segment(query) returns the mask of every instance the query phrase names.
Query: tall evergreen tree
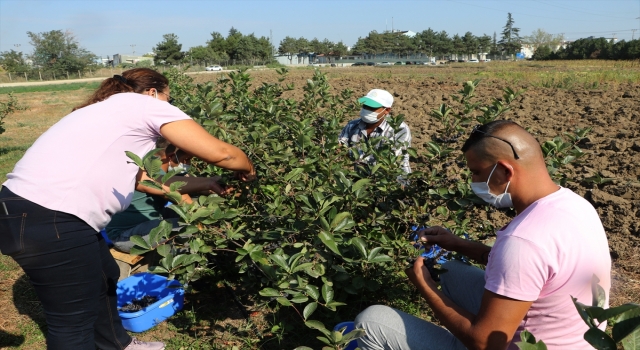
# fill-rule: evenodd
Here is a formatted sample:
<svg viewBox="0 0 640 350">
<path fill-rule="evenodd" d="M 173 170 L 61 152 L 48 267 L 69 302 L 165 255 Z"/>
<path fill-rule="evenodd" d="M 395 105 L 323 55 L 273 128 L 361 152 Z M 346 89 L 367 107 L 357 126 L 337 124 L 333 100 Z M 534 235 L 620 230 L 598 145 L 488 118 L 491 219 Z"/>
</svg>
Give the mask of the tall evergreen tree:
<svg viewBox="0 0 640 350">
<path fill-rule="evenodd" d="M 162 64 L 166 64 L 175 65 L 179 63 L 183 59 L 184 55 L 181 50 L 183 45 L 178 42 L 178 35 L 172 33 L 163 35 L 163 41 L 157 44 L 153 50 L 155 54 L 154 61 L 155 65 Z"/>
<path fill-rule="evenodd" d="M 499 43 L 500 47 L 502 51 L 511 56 L 521 51 L 521 39 L 519 35 L 520 29 L 514 26 L 514 21 L 512 16 L 510 12 L 508 14 L 507 22 L 503 29 L 502 33 L 502 37 Z"/>
</svg>

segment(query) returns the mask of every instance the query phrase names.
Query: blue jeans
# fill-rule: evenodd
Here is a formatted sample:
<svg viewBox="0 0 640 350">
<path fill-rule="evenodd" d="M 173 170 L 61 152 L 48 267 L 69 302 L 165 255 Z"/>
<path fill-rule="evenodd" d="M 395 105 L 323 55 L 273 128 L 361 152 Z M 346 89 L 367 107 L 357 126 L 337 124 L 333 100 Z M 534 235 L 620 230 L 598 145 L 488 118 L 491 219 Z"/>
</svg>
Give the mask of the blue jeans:
<svg viewBox="0 0 640 350">
<path fill-rule="evenodd" d="M 22 268 L 30 280 L 43 306 L 47 324 L 47 349 L 79 349 L 93 350 L 97 347 L 104 350 L 124 349 L 132 340 L 123 327 L 116 306 L 116 285 L 119 275 L 119 268 L 110 253 L 102 236 L 82 220 L 73 215 L 44 208 L 11 192 L 8 188 L 2 187 L 0 194 L 0 252 L 13 258 Z"/>
<path fill-rule="evenodd" d="M 355 328 L 364 328 L 368 334 L 358 340 L 359 347 L 364 350 L 401 350 L 410 349 L 433 350 L 466 350 L 465 345 L 446 329 L 414 316 L 383 305 L 375 305 L 367 308 L 356 317 Z M 448 271 L 440 275 L 442 289 L 443 293 L 459 306 L 474 314 L 478 314 L 484 289 L 484 271 L 459 261 L 454 260 L 446 263 L 442 267 Z"/>
</svg>

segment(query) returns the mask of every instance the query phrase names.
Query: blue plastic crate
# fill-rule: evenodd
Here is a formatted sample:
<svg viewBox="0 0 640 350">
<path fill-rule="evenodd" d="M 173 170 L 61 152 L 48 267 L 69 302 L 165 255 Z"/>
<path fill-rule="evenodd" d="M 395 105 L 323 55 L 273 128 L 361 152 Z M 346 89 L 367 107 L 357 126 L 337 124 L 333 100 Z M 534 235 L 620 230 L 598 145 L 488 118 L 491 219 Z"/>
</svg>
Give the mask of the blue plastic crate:
<svg viewBox="0 0 640 350">
<path fill-rule="evenodd" d="M 124 328 L 132 332 L 143 332 L 155 326 L 182 309 L 184 302 L 184 291 L 180 282 L 174 280 L 168 281 L 166 277 L 150 273 L 139 273 L 122 280 L 117 285 L 117 307 L 120 308 L 134 300 L 147 296 L 157 297 L 159 300 L 139 311 L 133 312 L 118 312 L 123 324 Z"/>
</svg>

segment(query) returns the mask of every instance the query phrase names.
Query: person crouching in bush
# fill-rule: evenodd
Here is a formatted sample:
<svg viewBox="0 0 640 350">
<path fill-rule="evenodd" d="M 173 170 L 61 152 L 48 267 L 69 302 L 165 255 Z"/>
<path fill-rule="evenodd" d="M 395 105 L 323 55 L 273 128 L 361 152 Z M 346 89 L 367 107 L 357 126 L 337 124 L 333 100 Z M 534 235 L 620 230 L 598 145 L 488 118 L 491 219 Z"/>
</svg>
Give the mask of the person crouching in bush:
<svg viewBox="0 0 640 350">
<path fill-rule="evenodd" d="M 338 139 L 339 143 L 350 148 L 356 146 L 360 143 L 370 141 L 371 143 L 378 142 L 377 146 L 378 148 L 382 145 L 382 141 L 376 141 L 376 138 L 384 137 L 393 142 L 393 148 L 397 156 L 401 155 L 403 150 L 411 146 L 411 134 L 408 126 L 404 121 L 400 124 L 398 132 L 388 123 L 386 119 L 390 112 L 394 100 L 392 95 L 388 91 L 379 89 L 373 89 L 365 96 L 357 101 L 363 105 L 360 112 L 360 118 L 349 122 L 343 129 L 340 134 Z M 359 154 L 357 157 L 359 161 L 371 165 L 375 163 L 375 158 L 371 155 L 366 155 L 362 150 L 358 150 Z M 411 169 L 409 161 L 409 155 L 405 154 L 401 165 L 404 173 L 411 173 Z"/>
<path fill-rule="evenodd" d="M 156 227 L 164 220 L 169 221 L 175 229 L 179 228 L 177 214 L 166 207 L 168 199 L 162 191 L 137 183 L 130 206 L 125 211 L 115 214 L 105 229 L 108 237 L 114 243 L 114 248 L 125 253 L 129 253 L 134 244 L 129 238 L 136 235 L 146 238 L 151 230 Z M 155 147 L 163 149 L 157 153 L 162 162 L 161 173 L 176 172 L 177 176 L 170 177 L 165 186 L 177 181 L 186 183 L 179 190 L 185 202 L 191 203 L 190 194 L 198 195 L 216 193 L 221 196 L 227 192 L 219 183 L 220 177 L 203 178 L 199 177 L 181 176 L 187 174 L 190 167 L 191 155 L 178 149 L 163 138 L 159 138 Z"/>
<path fill-rule="evenodd" d="M 606 305 L 609 298 L 611 263 L 606 235 L 597 212 L 585 199 L 568 189 L 556 185 L 549 176 L 540 146 L 533 136 L 513 122 L 500 120 L 475 128 L 462 148 L 472 175 L 472 188 L 478 197 L 498 208 L 513 207 L 519 215 L 497 232 L 497 238 L 493 247 L 463 239 L 440 227 L 427 228 L 418 233 L 423 244 L 436 244 L 445 249 L 458 252 L 486 266 L 485 271 L 457 260 L 446 262 L 442 268 L 448 271 L 440 274 L 441 290 L 433 280 L 421 257 L 407 271 L 410 280 L 426 300 L 444 328 L 389 307 L 377 305 L 368 308 L 356 317 L 356 327 L 366 329 L 367 335 L 359 340 L 361 349 L 516 349 L 522 331 L 526 330 L 545 343 L 549 349 L 586 349 L 591 347 L 583 337 L 588 328 L 573 304 L 572 297 L 585 304 L 592 304 L 592 279 L 595 274 L 606 294 Z"/>
</svg>

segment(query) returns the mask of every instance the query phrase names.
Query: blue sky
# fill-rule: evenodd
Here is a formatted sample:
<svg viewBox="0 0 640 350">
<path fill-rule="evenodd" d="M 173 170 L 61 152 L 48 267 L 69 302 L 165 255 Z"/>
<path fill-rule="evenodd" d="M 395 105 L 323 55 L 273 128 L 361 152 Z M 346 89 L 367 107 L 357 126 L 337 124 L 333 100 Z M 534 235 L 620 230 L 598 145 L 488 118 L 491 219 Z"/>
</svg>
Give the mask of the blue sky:
<svg viewBox="0 0 640 350">
<path fill-rule="evenodd" d="M 100 56 L 149 52 L 161 40 L 163 34 L 176 33 L 185 50 L 191 47 L 206 44 L 211 32 L 217 31 L 226 36 L 232 26 L 245 34 L 253 33 L 257 36 L 272 36 L 275 47 L 286 36 L 325 39 L 344 42 L 348 47 L 373 30 L 381 31 L 394 29 L 420 31 L 430 27 L 437 31 L 445 30 L 450 34 L 470 32 L 476 35 L 499 33 L 506 22 L 507 12 L 511 12 L 521 35 L 528 35 L 539 27 L 550 33 L 562 33 L 570 40 L 591 36 L 615 37 L 623 39 L 639 38 L 640 30 L 640 0 L 416 0 L 412 1 L 332 0 L 247 1 L 243 0 L 212 1 L 175 0 L 171 1 L 155 0 L 102 1 L 98 0 L 0 0 L 0 52 L 16 49 L 27 54 L 33 52 L 26 31 L 41 32 L 59 29 L 71 31 L 83 47 Z"/>
</svg>

